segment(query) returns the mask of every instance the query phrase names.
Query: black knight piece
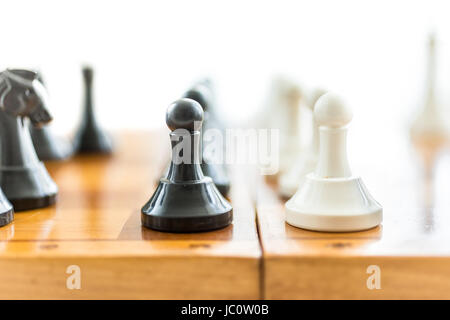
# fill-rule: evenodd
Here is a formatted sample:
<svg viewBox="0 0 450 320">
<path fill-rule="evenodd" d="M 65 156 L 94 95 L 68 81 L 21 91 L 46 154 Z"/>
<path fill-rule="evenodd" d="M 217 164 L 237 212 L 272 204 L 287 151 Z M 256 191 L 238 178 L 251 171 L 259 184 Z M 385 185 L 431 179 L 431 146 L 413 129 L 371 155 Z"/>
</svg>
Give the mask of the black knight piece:
<svg viewBox="0 0 450 320">
<path fill-rule="evenodd" d="M 211 129 L 218 130 L 223 135 L 223 129 L 216 120 L 211 109 L 212 99 L 212 93 L 209 87 L 203 84 L 198 84 L 189 90 L 184 94 L 184 98 L 188 98 L 196 101 L 202 106 L 204 113 L 204 123 L 202 133 L 202 158 L 201 167 L 205 175 L 211 177 L 222 195 L 227 196 L 230 188 L 230 184 L 225 167 L 223 163 L 224 159 L 223 148 L 222 146 L 211 146 L 210 143 L 215 143 L 214 138 L 211 142 L 203 138 L 205 130 L 209 130 Z M 212 150 L 221 152 L 220 157 L 218 160 L 217 155 L 207 152 Z"/>
<path fill-rule="evenodd" d="M 160 231 L 173 232 L 198 232 L 218 229 L 228 226 L 232 221 L 232 207 L 220 193 L 210 177 L 204 176 L 200 164 L 200 132 L 203 119 L 203 109 L 196 101 L 189 99 L 180 99 L 169 106 L 166 116 L 166 123 L 172 131 L 170 135 L 172 147 L 172 158 L 167 175 L 161 179 L 157 188 L 150 200 L 143 207 L 141 216 L 143 226 Z"/>
<path fill-rule="evenodd" d="M 72 148 L 71 144 L 67 141 L 61 138 L 54 135 L 52 131 L 50 126 L 46 125 L 39 127 L 30 124 L 29 127 L 30 133 L 34 147 L 39 159 L 43 161 L 52 160 L 62 160 L 68 158 L 72 152 Z M 44 104 L 44 108 L 47 109 L 47 95 L 44 95 L 41 97 Z M 41 74 L 38 73 L 38 78 L 45 87 L 45 84 L 42 78 Z"/>
<path fill-rule="evenodd" d="M 45 207 L 54 203 L 56 199 L 58 188 L 49 175 L 43 163 L 39 161 L 32 143 L 27 123 L 29 120 L 34 126 L 39 126 L 49 122 L 52 118 L 45 108 L 42 99 L 45 94 L 45 90 L 36 73 L 28 70 L 7 70 L 0 72 L 0 150 L 1 154 L 0 163 L 0 185 L 4 193 L 16 211 Z"/>
<path fill-rule="evenodd" d="M 112 152 L 112 144 L 109 136 L 101 129 L 97 123 L 94 112 L 93 99 L 93 94 L 92 90 L 93 86 L 93 69 L 90 67 L 84 67 L 82 71 L 83 75 L 85 90 L 85 97 L 83 113 L 80 125 L 75 136 L 74 147 L 76 153 L 103 153 L 107 154 Z"/>
</svg>

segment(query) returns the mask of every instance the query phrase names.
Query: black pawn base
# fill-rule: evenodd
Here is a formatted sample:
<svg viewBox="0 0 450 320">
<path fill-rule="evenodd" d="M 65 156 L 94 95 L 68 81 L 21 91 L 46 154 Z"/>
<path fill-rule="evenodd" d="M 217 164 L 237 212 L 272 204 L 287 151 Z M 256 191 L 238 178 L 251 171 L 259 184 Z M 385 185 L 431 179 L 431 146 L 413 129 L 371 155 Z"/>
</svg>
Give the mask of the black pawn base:
<svg viewBox="0 0 450 320">
<path fill-rule="evenodd" d="M 112 153 L 113 148 L 111 140 L 109 136 L 98 128 L 87 127 L 89 128 L 82 128 L 77 135 L 74 142 L 76 153 L 99 153 L 108 154 Z"/>
<path fill-rule="evenodd" d="M 165 179 L 161 179 L 157 189 L 152 197 L 149 201 L 142 209 L 141 219 L 143 226 L 159 231 L 178 233 L 186 233 L 210 231 L 226 227 L 231 224 L 233 217 L 233 211 L 231 206 L 218 192 L 217 188 L 209 177 L 205 177 L 203 180 L 195 183 L 177 184 L 172 183 Z"/>
<path fill-rule="evenodd" d="M 214 183 L 221 194 L 225 197 L 227 197 L 229 193 L 230 187 L 230 182 L 224 169 L 223 165 L 211 163 L 207 163 L 203 162 L 201 165 L 202 171 L 204 175 L 212 178 Z"/>
<path fill-rule="evenodd" d="M 39 159 L 43 161 L 62 160 L 67 159 L 71 155 L 72 151 L 71 145 L 67 142 L 58 137 L 54 137 L 51 133 L 49 128 L 45 127 L 41 128 L 37 128 L 31 127 L 30 132 L 32 138 L 33 144 Z"/>
<path fill-rule="evenodd" d="M 25 167 L 21 169 L 14 168 L 9 171 L 7 167 L 0 171 L 0 175 L 1 187 L 5 195 L 13 206 L 15 211 L 19 211 L 35 209 L 49 206 L 55 203 L 57 197 L 58 189 L 56 185 L 51 178 L 42 162 L 40 162 L 35 168 L 29 168 Z"/>
</svg>

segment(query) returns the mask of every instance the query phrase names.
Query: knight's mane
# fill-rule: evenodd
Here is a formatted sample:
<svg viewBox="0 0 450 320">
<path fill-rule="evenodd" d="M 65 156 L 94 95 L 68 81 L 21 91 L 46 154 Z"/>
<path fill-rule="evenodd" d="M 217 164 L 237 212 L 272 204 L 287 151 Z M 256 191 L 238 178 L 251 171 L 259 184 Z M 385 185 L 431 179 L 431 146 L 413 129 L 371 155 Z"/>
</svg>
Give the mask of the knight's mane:
<svg viewBox="0 0 450 320">
<path fill-rule="evenodd" d="M 15 82 L 16 83 L 27 88 L 33 88 L 33 82 L 37 77 L 37 73 L 28 70 L 18 69 L 7 69 L 0 73 L 0 107 L 4 108 L 4 99 L 10 92 L 13 88 Z"/>
<path fill-rule="evenodd" d="M 37 73 L 36 73 L 32 71 L 20 69 L 7 69 L 1 73 L 10 79 L 9 80 L 16 82 L 26 87 L 31 87 L 33 86 L 33 82 L 37 77 Z"/>
<path fill-rule="evenodd" d="M 7 75 L 4 74 L 4 72 L 1 72 L 0 75 L 0 107 L 3 108 L 4 106 L 4 99 L 12 89 L 11 81 L 10 80 Z"/>
</svg>

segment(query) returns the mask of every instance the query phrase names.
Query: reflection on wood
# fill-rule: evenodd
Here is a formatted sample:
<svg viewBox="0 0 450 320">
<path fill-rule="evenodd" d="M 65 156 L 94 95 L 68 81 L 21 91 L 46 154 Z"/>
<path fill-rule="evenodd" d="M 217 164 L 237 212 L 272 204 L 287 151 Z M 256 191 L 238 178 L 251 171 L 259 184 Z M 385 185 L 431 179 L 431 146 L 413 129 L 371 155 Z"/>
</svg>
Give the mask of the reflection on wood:
<svg viewBox="0 0 450 320">
<path fill-rule="evenodd" d="M 259 281 L 259 263 L 261 254 L 255 222 L 255 209 L 241 174 L 234 174 L 231 196 L 235 217 L 233 225 L 220 231 L 191 234 L 178 234 L 162 233 L 142 228 L 140 222 L 140 209 L 153 192 L 154 184 L 168 158 L 165 146 L 169 140 L 165 134 L 153 133 L 125 133 L 116 138 L 118 148 L 112 156 L 82 155 L 60 163 L 48 163 L 47 167 L 60 188 L 59 201 L 54 207 L 18 213 L 14 222 L 0 230 L 0 298 L 21 299 L 75 298 L 138 299 L 254 299 L 260 298 Z M 66 268 L 71 265 L 79 265 L 82 273 L 82 290 L 70 290 L 66 288 Z"/>
<path fill-rule="evenodd" d="M 381 195 L 384 212 L 383 225 L 367 231 L 351 233 L 325 233 L 308 231 L 293 227 L 284 222 L 284 200 L 278 199 L 276 186 L 260 180 L 257 204 L 258 227 L 263 248 L 264 270 L 264 283 L 263 296 L 268 299 L 372 299 L 450 298 L 450 204 L 447 187 L 442 183 L 450 178 L 450 163 L 442 164 L 437 157 L 434 162 L 434 176 L 423 175 L 406 154 L 399 152 L 395 158 L 389 176 L 383 175 L 379 168 L 365 172 L 375 184 L 370 186 L 370 190 Z M 369 289 L 366 284 L 368 277 L 367 268 L 372 265 L 379 266 L 381 271 L 381 290 Z M 439 177 L 448 177 L 440 181 Z"/>
</svg>

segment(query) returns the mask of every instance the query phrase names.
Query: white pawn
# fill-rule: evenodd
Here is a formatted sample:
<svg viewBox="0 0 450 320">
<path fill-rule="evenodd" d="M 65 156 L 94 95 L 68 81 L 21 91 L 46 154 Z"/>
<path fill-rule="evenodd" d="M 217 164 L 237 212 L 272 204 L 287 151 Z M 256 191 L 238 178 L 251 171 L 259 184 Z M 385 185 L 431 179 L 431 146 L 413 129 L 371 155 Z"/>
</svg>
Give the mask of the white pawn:
<svg viewBox="0 0 450 320">
<path fill-rule="evenodd" d="M 352 112 L 336 95 L 328 93 L 319 98 L 315 106 L 314 115 L 319 126 L 320 138 L 319 158 L 317 166 L 314 172 L 307 175 L 304 183 L 297 192 L 286 204 L 286 222 L 294 226 L 315 231 L 342 232 L 347 232 L 364 230 L 372 228 L 380 224 L 382 220 L 382 207 L 371 196 L 360 178 L 352 175 L 347 159 L 346 140 L 348 125 L 352 118 Z"/>
<path fill-rule="evenodd" d="M 293 166 L 281 176 L 279 184 L 279 193 L 285 198 L 289 198 L 293 196 L 299 187 L 302 185 L 307 174 L 313 172 L 316 167 L 318 161 L 319 147 L 319 128 L 313 116 L 312 119 L 312 136 L 310 145 L 305 151 L 300 153 Z M 314 106 L 317 101 L 325 92 L 323 89 L 317 89 L 312 92 L 308 105 L 312 113 L 314 113 Z"/>
<path fill-rule="evenodd" d="M 411 139 L 416 143 L 438 145 L 447 139 L 448 135 L 448 130 L 437 101 L 435 92 L 436 72 L 436 40 L 434 34 L 429 35 L 428 50 L 428 64 L 427 71 L 425 105 L 412 124 L 410 130 Z"/>
</svg>

